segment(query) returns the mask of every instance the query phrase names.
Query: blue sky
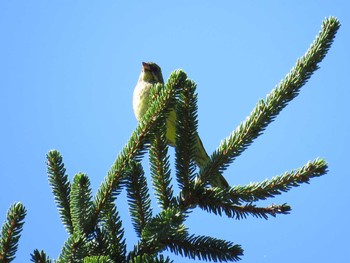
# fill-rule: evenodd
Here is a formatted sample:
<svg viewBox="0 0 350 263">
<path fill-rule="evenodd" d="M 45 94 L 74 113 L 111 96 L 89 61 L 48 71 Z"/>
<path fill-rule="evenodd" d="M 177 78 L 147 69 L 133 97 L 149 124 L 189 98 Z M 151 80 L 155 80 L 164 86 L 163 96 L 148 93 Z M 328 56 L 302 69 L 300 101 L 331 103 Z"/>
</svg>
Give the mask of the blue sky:
<svg viewBox="0 0 350 263">
<path fill-rule="evenodd" d="M 350 230 L 348 204 L 350 179 L 346 154 L 349 147 L 349 87 L 350 63 L 349 4 L 345 1 L 222 1 L 144 1 L 102 1 L 98 4 L 94 1 L 0 1 L 0 115 L 2 126 L 0 133 L 0 175 L 2 188 L 0 194 L 0 221 L 4 220 L 8 207 L 15 201 L 23 202 L 28 211 L 15 262 L 28 262 L 33 249 L 44 249 L 50 257 L 57 258 L 66 237 L 47 181 L 45 155 L 51 148 L 61 151 L 70 180 L 78 172 L 88 173 L 94 193 L 137 124 L 132 109 L 132 93 L 140 72 L 142 61 L 155 61 L 162 67 L 165 80 L 174 69 L 182 68 L 198 84 L 199 132 L 208 152 L 213 152 L 222 140 L 244 120 L 259 99 L 264 97 L 289 71 L 298 57 L 303 55 L 319 31 L 323 19 L 331 15 L 338 17 L 342 24 L 331 50 L 309 82 L 304 86 L 301 92 L 267 129 L 232 165 L 224 174 L 232 185 L 260 181 L 301 166 L 317 157 L 324 157 L 329 163 L 329 173 L 260 205 L 287 203 L 294 209 L 291 214 L 263 220 L 252 218 L 239 221 L 211 215 L 196 209 L 187 222 L 190 233 L 208 235 L 229 240 L 242 245 L 245 251 L 242 262 L 349 262 L 350 258 L 348 251 Z M 123 192 L 118 202 L 130 249 L 135 240 Z M 194 262 L 173 255 L 174 262 Z"/>
</svg>

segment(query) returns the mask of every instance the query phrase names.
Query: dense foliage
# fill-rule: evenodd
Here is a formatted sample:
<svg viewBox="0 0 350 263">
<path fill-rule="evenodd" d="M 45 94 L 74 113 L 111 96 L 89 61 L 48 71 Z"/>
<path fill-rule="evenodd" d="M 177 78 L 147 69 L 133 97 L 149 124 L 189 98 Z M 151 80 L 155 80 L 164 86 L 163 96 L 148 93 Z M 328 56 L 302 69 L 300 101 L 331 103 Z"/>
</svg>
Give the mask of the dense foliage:
<svg viewBox="0 0 350 263">
<path fill-rule="evenodd" d="M 186 220 L 193 209 L 197 207 L 210 213 L 231 218 L 243 219 L 250 215 L 259 218 L 266 219 L 270 216 L 289 213 L 291 209 L 287 204 L 259 207 L 254 203 L 278 195 L 327 172 L 327 163 L 322 158 L 311 161 L 299 168 L 264 181 L 226 188 L 211 187 L 209 183 L 210 176 L 218 172 L 222 173 L 265 129 L 289 102 L 299 94 L 301 88 L 316 70 L 329 49 L 340 25 L 336 18 L 331 17 L 323 21 L 322 29 L 304 56 L 298 59 L 295 66 L 264 100 L 260 100 L 245 121 L 223 141 L 205 166 L 198 170 L 194 161 L 197 127 L 197 103 L 196 84 L 181 70 L 173 72 L 165 85 L 158 84 L 153 87 L 152 104 L 107 174 L 96 195 L 92 196 L 89 178 L 86 174 L 78 173 L 69 181 L 61 154 L 54 149 L 47 154 L 48 177 L 63 225 L 69 235 L 56 262 L 172 262 L 171 258 L 161 255 L 164 249 L 189 258 L 212 261 L 238 261 L 244 253 L 241 246 L 232 242 L 211 237 L 191 234 L 186 225 Z M 10 206 L 0 237 L 0 262 L 11 262 L 15 257 L 26 211 L 21 202 Z M 132 250 L 127 252 L 124 231 L 115 201 L 123 190 L 127 192 L 127 200 L 133 226 L 138 238 Z M 175 108 L 177 113 L 175 161 L 175 176 L 171 176 L 165 122 L 170 110 Z M 149 188 L 141 161 L 147 151 L 151 160 L 150 174 L 156 199 L 161 210 L 156 215 L 152 208 Z M 43 251 L 35 250 L 30 257 L 33 262 L 53 262 Z M 174 184 L 175 179 L 180 190 L 179 195 L 174 195 Z"/>
</svg>

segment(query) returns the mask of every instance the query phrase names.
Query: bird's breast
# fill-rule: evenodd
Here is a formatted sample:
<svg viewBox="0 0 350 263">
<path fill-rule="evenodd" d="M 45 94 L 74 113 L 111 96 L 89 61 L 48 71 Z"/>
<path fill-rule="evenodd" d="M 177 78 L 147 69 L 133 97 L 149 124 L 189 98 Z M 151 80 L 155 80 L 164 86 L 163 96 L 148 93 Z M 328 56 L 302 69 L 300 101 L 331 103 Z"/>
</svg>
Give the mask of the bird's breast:
<svg viewBox="0 0 350 263">
<path fill-rule="evenodd" d="M 137 119 L 139 121 L 146 112 L 149 106 L 149 97 L 152 84 L 143 81 L 139 81 L 136 86 L 134 90 L 133 97 L 133 107 L 134 113 Z"/>
</svg>

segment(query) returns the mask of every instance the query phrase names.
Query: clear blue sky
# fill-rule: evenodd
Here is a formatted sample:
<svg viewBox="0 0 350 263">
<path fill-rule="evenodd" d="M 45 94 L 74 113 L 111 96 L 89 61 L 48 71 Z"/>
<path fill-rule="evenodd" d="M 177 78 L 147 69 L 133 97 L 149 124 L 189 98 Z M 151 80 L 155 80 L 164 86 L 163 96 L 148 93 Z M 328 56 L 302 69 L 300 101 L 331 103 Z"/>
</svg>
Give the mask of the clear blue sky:
<svg viewBox="0 0 350 263">
<path fill-rule="evenodd" d="M 140 72 L 142 61 L 155 61 L 162 67 L 165 80 L 174 69 L 183 68 L 198 85 L 199 103 L 199 132 L 209 153 L 213 152 L 222 140 L 244 120 L 259 99 L 264 97 L 289 71 L 298 57 L 303 55 L 319 31 L 323 19 L 331 15 L 339 17 L 342 26 L 330 51 L 318 70 L 301 92 L 256 141 L 232 165 L 225 175 L 231 184 L 244 184 L 263 180 L 300 166 L 317 157 L 324 157 L 329 163 L 329 173 L 324 177 L 313 179 L 310 185 L 304 185 L 260 205 L 287 203 L 294 209 L 291 214 L 263 220 L 252 218 L 240 221 L 208 215 L 198 210 L 191 214 L 188 223 L 190 233 L 214 236 L 241 244 L 246 251 L 242 262 L 350 262 L 349 250 L 349 193 L 350 175 L 348 165 L 349 132 L 350 20 L 350 7 L 347 1 L 240 1 L 149 1 L 94 1 L 0 1 L 0 116 L 1 120 L 0 139 L 0 222 L 4 221 L 8 207 L 15 201 L 23 202 L 28 211 L 15 262 L 28 262 L 33 249 L 44 249 L 51 258 L 57 258 L 66 237 L 47 181 L 45 155 L 51 148 L 61 151 L 70 179 L 79 171 L 89 174 L 94 193 L 119 152 L 125 144 L 137 123 L 132 111 L 132 93 Z M 124 193 L 118 201 L 126 230 L 129 250 L 135 241 Z M 174 256 L 175 262 L 194 262 Z"/>
</svg>

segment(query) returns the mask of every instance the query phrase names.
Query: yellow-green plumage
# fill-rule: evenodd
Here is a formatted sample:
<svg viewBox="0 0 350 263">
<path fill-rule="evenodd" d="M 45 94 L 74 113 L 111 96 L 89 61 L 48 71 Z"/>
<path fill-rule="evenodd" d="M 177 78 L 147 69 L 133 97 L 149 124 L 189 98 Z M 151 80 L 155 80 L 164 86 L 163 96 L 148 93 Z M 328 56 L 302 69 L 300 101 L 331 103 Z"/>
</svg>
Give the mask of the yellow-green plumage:
<svg viewBox="0 0 350 263">
<path fill-rule="evenodd" d="M 164 84 L 162 73 L 160 67 L 156 64 L 151 62 L 147 63 L 143 62 L 142 65 L 142 70 L 137 84 L 134 90 L 133 97 L 133 105 L 134 113 L 137 119 L 140 120 L 147 110 L 149 105 L 149 99 L 150 91 L 153 85 L 159 83 Z M 174 110 L 169 112 L 169 116 L 167 120 L 167 136 L 168 144 L 175 147 L 176 115 Z M 203 146 L 202 142 L 200 138 L 197 133 L 196 157 L 195 161 L 199 167 L 201 167 L 210 160 L 210 159 Z M 220 174 L 216 174 L 210 179 L 209 183 L 214 187 L 219 187 L 223 188 L 230 187 L 224 177 Z"/>
</svg>

